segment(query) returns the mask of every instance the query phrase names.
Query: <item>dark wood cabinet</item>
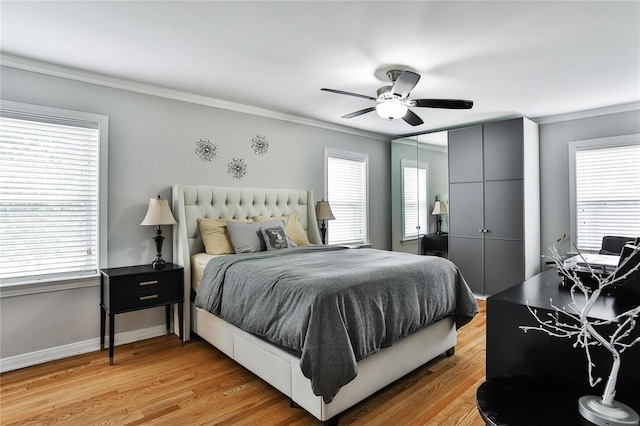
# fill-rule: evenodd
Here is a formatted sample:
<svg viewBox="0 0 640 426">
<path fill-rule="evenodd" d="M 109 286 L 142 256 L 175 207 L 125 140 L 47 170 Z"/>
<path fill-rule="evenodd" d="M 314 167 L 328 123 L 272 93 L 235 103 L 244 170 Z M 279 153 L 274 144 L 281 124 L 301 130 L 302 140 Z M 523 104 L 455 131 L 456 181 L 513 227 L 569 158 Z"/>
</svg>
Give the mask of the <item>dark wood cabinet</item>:
<svg viewBox="0 0 640 426">
<path fill-rule="evenodd" d="M 519 326 L 537 326 L 536 321 L 526 305 L 536 310 L 541 318 L 552 312 L 551 302 L 558 307 L 568 307 L 572 300 L 569 288 L 561 286 L 561 278 L 555 269 L 550 269 L 487 299 L 486 373 L 487 381 L 504 377 L 526 376 L 546 380 L 550 383 L 561 382 L 589 388 L 586 354 L 583 348 L 573 346 L 575 339 L 552 337 L 541 331 L 522 331 Z M 621 352 L 621 365 L 616 388 L 616 399 L 640 412 L 640 397 L 637 390 L 640 379 L 640 343 Z M 640 298 L 615 292 L 600 297 L 591 312 L 590 318 L 608 320 L 639 305 Z M 603 377 L 590 394 L 601 395 L 612 364 L 612 355 L 601 346 L 595 346 L 590 350 L 594 366 L 594 377 Z M 640 327 L 636 326 L 632 336 L 640 336 Z"/>
<path fill-rule="evenodd" d="M 109 315 L 109 353 L 110 363 L 113 364 L 114 346 L 114 319 L 116 314 L 161 306 L 165 306 L 167 333 L 170 329 L 171 305 L 177 304 L 178 308 L 179 325 L 175 326 L 179 336 L 183 321 L 183 267 L 168 263 L 165 268 L 158 270 L 153 269 L 150 265 L 144 265 L 103 269 L 101 273 L 101 350 L 104 349 L 106 321 L 106 316 Z"/>
<path fill-rule="evenodd" d="M 422 254 L 428 255 L 431 254 L 443 257 L 447 257 L 448 249 L 448 234 L 446 233 L 436 234 L 438 233 L 431 233 L 423 236 L 422 241 Z"/>
</svg>

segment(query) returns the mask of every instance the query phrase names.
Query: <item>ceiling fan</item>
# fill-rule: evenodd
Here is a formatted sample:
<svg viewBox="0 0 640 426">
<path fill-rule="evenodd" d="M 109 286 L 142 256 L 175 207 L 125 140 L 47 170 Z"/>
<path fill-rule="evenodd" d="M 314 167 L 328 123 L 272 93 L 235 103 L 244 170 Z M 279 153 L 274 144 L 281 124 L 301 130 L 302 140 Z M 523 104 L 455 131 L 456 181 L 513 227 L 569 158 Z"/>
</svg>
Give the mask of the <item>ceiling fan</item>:
<svg viewBox="0 0 640 426">
<path fill-rule="evenodd" d="M 393 69 L 386 72 L 386 76 L 388 77 L 392 84 L 383 86 L 377 90 L 377 98 L 369 96 L 333 89 L 323 88 L 320 90 L 334 93 L 368 99 L 377 102 L 376 106 L 370 107 L 342 116 L 344 119 L 353 118 L 375 110 L 379 116 L 390 120 L 400 118 L 412 126 L 417 126 L 424 123 L 422 119 L 408 108 L 413 107 L 422 107 L 452 109 L 471 109 L 474 102 L 470 100 L 450 99 L 408 99 L 410 92 L 417 84 L 420 78 L 419 74 L 406 70 L 399 70 Z"/>
</svg>

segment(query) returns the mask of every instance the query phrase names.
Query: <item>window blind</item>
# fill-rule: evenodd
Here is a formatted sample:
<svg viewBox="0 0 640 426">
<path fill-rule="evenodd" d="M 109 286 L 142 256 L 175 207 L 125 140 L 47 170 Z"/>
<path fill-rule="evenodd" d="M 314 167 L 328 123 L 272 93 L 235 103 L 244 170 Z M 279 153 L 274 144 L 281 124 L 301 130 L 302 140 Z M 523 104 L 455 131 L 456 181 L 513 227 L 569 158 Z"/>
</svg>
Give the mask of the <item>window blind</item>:
<svg viewBox="0 0 640 426">
<path fill-rule="evenodd" d="M 98 268 L 98 240 L 99 134 L 98 125 L 94 123 L 71 123 L 61 124 L 59 120 L 20 119 L 3 116 L 0 120 L 0 279 L 8 278 L 87 274 L 96 273 Z"/>
<path fill-rule="evenodd" d="M 426 164 L 409 164 L 403 162 L 402 168 L 403 178 L 403 212 L 404 230 L 403 239 L 416 238 L 423 234 L 427 227 L 427 207 L 426 203 L 427 197 L 427 171 Z"/>
<path fill-rule="evenodd" d="M 367 242 L 367 233 L 366 228 L 367 216 L 367 166 L 366 157 L 358 158 L 347 158 L 330 153 L 327 158 L 327 197 L 336 220 L 329 221 L 328 244 L 355 244 Z"/>
<path fill-rule="evenodd" d="M 636 237 L 640 235 L 640 144 L 633 145 L 576 149 L 575 156 L 575 170 L 577 243 L 578 249 L 588 251 L 598 251 L 601 247 L 603 237 L 608 235 Z"/>
</svg>

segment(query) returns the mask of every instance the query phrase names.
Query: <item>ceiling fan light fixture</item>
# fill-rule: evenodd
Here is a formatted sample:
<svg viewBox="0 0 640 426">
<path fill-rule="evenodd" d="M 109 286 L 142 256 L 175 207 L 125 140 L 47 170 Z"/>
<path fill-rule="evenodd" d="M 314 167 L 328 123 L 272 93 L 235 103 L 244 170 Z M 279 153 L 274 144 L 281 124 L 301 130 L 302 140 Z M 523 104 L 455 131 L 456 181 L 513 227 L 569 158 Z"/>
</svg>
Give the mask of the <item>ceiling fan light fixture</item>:
<svg viewBox="0 0 640 426">
<path fill-rule="evenodd" d="M 380 117 L 390 119 L 396 119 L 404 117 L 408 110 L 407 106 L 401 103 L 396 99 L 390 99 L 380 103 L 376 107 L 376 111 Z"/>
</svg>

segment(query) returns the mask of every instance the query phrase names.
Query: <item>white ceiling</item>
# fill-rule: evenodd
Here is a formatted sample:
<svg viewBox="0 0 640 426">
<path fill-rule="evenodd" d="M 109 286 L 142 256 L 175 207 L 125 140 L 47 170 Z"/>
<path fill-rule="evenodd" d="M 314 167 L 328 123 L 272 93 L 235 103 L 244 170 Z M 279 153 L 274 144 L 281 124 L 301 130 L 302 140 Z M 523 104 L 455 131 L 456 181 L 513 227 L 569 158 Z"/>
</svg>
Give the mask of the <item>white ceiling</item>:
<svg viewBox="0 0 640 426">
<path fill-rule="evenodd" d="M 338 2 L 316 1 L 281 2 L 209 1 L 16 2 L 1 0 L 0 49 L 3 53 L 246 105 L 355 129 L 389 135 L 401 135 L 456 126 L 495 118 L 522 115 L 534 118 L 631 103 L 640 101 L 640 1 L 507 1 Z M 375 104 L 368 100 L 319 91 L 325 87 L 373 96 L 382 83 L 374 74 L 379 67 L 391 64 L 404 64 L 422 75 L 410 98 L 463 98 L 476 102 L 472 110 L 413 109 L 426 123 L 414 128 L 400 120 L 388 121 L 377 116 L 374 112 L 348 120 L 340 116 Z"/>
</svg>

